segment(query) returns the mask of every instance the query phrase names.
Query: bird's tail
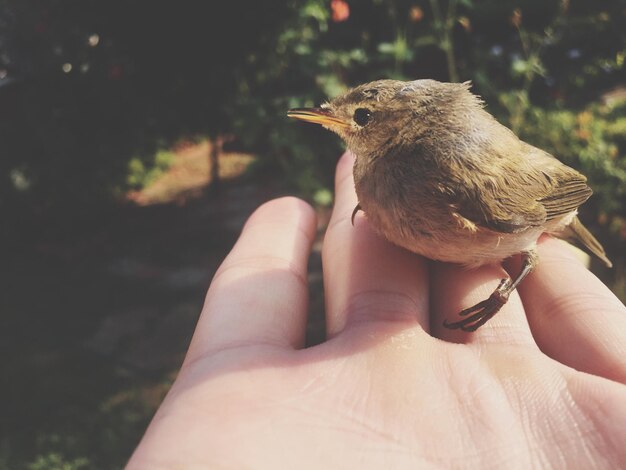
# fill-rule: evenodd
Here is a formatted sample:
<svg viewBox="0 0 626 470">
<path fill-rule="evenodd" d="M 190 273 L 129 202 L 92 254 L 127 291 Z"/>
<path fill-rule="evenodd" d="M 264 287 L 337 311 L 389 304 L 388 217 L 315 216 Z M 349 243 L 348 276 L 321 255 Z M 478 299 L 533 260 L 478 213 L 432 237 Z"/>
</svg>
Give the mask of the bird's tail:
<svg viewBox="0 0 626 470">
<path fill-rule="evenodd" d="M 574 217 L 572 222 L 561 232 L 554 235 L 567 240 L 572 240 L 580 244 L 605 263 L 608 268 L 612 267 L 612 263 L 608 258 L 603 247 L 600 243 L 587 229 L 577 217 Z"/>
</svg>

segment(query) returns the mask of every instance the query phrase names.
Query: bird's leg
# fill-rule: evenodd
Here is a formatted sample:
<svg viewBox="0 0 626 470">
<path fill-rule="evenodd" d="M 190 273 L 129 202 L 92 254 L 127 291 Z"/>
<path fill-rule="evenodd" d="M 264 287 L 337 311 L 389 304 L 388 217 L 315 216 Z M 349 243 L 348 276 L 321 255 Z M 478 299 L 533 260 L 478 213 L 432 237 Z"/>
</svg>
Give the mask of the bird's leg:
<svg viewBox="0 0 626 470">
<path fill-rule="evenodd" d="M 476 330 L 494 316 L 508 300 L 511 293 L 534 268 L 536 266 L 538 259 L 536 252 L 532 250 L 522 253 L 522 267 L 516 278 L 512 281 L 510 278 L 502 279 L 499 285 L 489 298 L 475 305 L 460 312 L 459 316 L 464 317 L 468 317 L 456 322 L 448 323 L 446 319 L 443 324 L 446 328 L 453 329 L 460 329 L 467 332 L 472 332 Z"/>
<path fill-rule="evenodd" d="M 354 227 L 354 219 L 358 211 L 362 210 L 360 203 L 357 203 L 354 209 L 353 210 L 351 217 L 351 222 Z"/>
</svg>

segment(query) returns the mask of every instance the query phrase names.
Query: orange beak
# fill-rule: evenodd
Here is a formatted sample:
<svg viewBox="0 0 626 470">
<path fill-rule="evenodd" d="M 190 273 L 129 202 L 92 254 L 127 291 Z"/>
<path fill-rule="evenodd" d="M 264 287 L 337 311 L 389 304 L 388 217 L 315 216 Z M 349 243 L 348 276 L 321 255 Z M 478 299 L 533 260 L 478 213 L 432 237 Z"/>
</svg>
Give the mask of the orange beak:
<svg viewBox="0 0 626 470">
<path fill-rule="evenodd" d="M 335 126 L 348 127 L 349 124 L 335 116 L 330 110 L 322 108 L 296 108 L 288 111 L 286 116 L 304 121 L 331 127 Z"/>
</svg>

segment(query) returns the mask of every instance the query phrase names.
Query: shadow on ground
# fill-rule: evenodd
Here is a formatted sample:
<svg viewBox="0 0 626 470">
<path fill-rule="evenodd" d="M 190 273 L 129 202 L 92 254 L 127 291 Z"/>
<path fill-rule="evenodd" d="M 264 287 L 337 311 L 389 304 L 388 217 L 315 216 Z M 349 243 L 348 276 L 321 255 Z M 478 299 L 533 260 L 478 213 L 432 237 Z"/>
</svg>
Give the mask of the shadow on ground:
<svg viewBox="0 0 626 470">
<path fill-rule="evenodd" d="M 175 376 L 189 342 L 211 278 L 221 261 L 233 245 L 246 218 L 262 202 L 287 193 L 278 181 L 242 178 L 223 182 L 218 190 L 186 202 L 143 206 L 126 206 L 105 215 L 86 231 L 81 231 L 78 222 L 70 235 L 58 240 L 40 240 L 17 249 L 1 262 L 0 277 L 3 286 L 0 335 L 2 383 L 0 394 L 0 468 L 58 468 L 118 468 L 123 466 Z M 318 342 L 323 334 L 323 301 L 320 256 L 316 251 L 310 261 L 311 311 L 315 315 L 310 323 L 309 341 Z"/>
</svg>

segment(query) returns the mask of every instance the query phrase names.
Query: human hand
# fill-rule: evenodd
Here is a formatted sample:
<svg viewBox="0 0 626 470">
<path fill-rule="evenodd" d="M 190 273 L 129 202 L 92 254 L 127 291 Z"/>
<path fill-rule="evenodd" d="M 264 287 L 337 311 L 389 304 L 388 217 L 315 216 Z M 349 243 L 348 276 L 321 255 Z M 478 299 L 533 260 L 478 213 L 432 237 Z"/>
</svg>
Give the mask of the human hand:
<svg viewBox="0 0 626 470">
<path fill-rule="evenodd" d="M 502 268 L 492 265 L 469 271 L 455 266 L 432 262 L 393 246 L 373 234 L 364 217 L 358 217 L 353 228 L 349 218 L 356 201 L 351 174 L 352 157 L 346 154 L 339 163 L 336 178 L 336 203 L 323 245 L 323 255 L 328 341 L 303 350 L 307 303 L 306 266 L 315 231 L 315 215 L 307 204 L 292 198 L 275 200 L 259 208 L 247 222 L 241 237 L 214 277 L 194 337 L 178 377 L 129 463 L 128 468 L 482 468 L 491 467 L 624 468 L 626 459 L 626 309 L 598 279 L 586 270 L 560 241 L 545 238 L 540 245 L 540 264 L 494 318 L 473 334 L 442 327 L 443 319 L 488 296 L 503 276 Z"/>
</svg>

